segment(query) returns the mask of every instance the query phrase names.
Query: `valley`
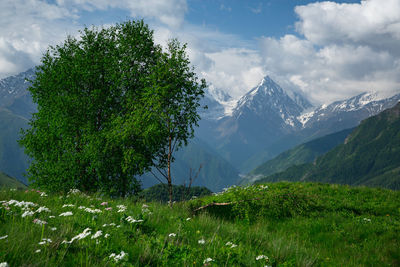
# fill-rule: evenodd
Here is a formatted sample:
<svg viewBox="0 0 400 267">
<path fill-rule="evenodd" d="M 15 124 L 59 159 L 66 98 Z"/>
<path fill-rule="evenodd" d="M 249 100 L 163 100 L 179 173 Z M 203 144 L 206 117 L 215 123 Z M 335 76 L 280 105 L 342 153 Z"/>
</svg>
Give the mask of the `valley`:
<svg viewBox="0 0 400 267">
<path fill-rule="evenodd" d="M 298 92 L 286 91 L 267 75 L 259 84 L 236 101 L 227 92 L 210 85 L 201 105 L 207 105 L 208 109 L 199 111 L 201 118 L 199 125 L 195 130 L 195 138 L 185 147 L 175 153 L 176 159 L 173 165 L 172 172 L 176 184 L 188 184 L 191 173 L 201 168 L 199 175 L 192 183 L 196 186 L 204 186 L 216 192 L 235 184 L 257 180 L 253 177 L 262 175 L 266 176 L 282 171 L 291 166 L 311 162 L 334 147 L 341 144 L 354 127 L 358 126 L 361 121 L 394 106 L 400 99 L 400 93 L 387 98 L 380 98 L 374 93 L 364 93 L 345 100 L 315 107 L 303 96 Z M 29 83 L 26 79 L 34 79 L 34 69 L 0 80 L 0 127 L 4 127 L 0 137 L 0 170 L 18 179 L 24 183 L 28 182 L 23 174 L 30 162 L 17 143 L 20 129 L 28 127 L 28 122 L 36 108 L 27 90 Z M 145 188 L 160 182 L 148 173 L 139 178 Z M 285 163 L 275 163 L 280 167 L 266 167 L 265 164 L 272 164 L 271 160 Z"/>
</svg>

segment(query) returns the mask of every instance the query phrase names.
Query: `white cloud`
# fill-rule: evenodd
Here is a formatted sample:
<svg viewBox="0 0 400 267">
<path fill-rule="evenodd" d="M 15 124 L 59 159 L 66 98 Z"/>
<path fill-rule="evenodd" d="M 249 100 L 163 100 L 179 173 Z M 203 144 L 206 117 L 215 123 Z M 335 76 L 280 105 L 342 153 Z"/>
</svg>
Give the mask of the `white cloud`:
<svg viewBox="0 0 400 267">
<path fill-rule="evenodd" d="M 355 4 L 342 4 L 331 2 L 318 2 L 302 6 L 298 6 L 295 10 L 299 17 L 296 28 L 303 36 L 286 35 L 279 39 L 265 37 L 261 39 L 260 44 L 264 67 L 274 73 L 278 79 L 287 82 L 287 85 L 301 90 L 317 102 L 328 102 L 349 97 L 362 92 L 373 90 L 385 95 L 400 91 L 399 75 L 400 71 L 400 0 L 370 0 Z"/>
<path fill-rule="evenodd" d="M 73 7 L 93 12 L 93 11 L 98 10 L 116 9 L 127 10 L 132 17 L 149 18 L 159 21 L 173 28 L 179 27 L 183 22 L 185 14 L 187 10 L 187 5 L 186 0 L 120 0 L 116 1 L 102 0 L 58 0 L 57 3 L 61 6 L 72 8 Z"/>
<path fill-rule="evenodd" d="M 67 35 L 76 35 L 78 30 L 83 28 L 84 18 L 81 19 L 82 11 L 95 12 L 99 10 L 107 11 L 113 9 L 127 11 L 132 17 L 141 18 L 158 23 L 164 24 L 173 29 L 181 26 L 187 9 L 186 0 L 122 0 L 118 1 L 98 0 L 57 0 L 53 3 L 43 0 L 1 0 L 0 5 L 0 78 L 23 71 L 39 63 L 41 57 L 44 51 L 51 45 L 57 44 L 63 41 Z"/>
<path fill-rule="evenodd" d="M 155 30 L 155 38 L 156 42 L 164 46 L 170 38 L 177 38 L 182 42 L 188 44 L 187 51 L 190 61 L 201 78 L 205 78 L 209 84 L 226 91 L 234 98 L 239 98 L 251 88 L 257 85 L 265 73 L 262 67 L 261 58 L 258 51 L 247 42 L 240 39 L 236 35 L 227 34 L 201 27 L 186 24 L 183 28 L 178 31 L 173 31 L 164 27 L 157 27 Z"/>
<path fill-rule="evenodd" d="M 95 16 L 97 11 L 118 11 L 125 12 L 134 18 L 144 18 L 155 31 L 155 42 L 165 45 L 169 39 L 175 37 L 184 43 L 188 43 L 188 54 L 199 75 L 218 88 L 224 89 L 234 97 L 238 98 L 258 83 L 265 74 L 270 75 L 285 88 L 299 90 L 310 97 L 316 102 L 327 102 L 352 96 L 363 91 L 376 90 L 387 95 L 400 90 L 400 0 L 369 0 L 354 4 L 341 4 L 333 2 L 317 2 L 303 6 L 296 7 L 295 11 L 299 18 L 296 24 L 297 35 L 286 34 L 280 38 L 260 37 L 257 47 L 253 41 L 243 40 L 237 36 L 186 23 L 185 16 L 188 8 L 185 0 L 121 0 L 117 1 L 99 0 L 57 0 L 51 3 L 44 0 L 1 0 L 0 6 L 0 77 L 19 72 L 38 63 L 42 54 L 50 44 L 55 44 L 64 40 L 67 34 L 75 35 L 85 22 L 84 14 Z M 115 21 L 106 21 L 103 23 L 115 23 Z"/>
</svg>

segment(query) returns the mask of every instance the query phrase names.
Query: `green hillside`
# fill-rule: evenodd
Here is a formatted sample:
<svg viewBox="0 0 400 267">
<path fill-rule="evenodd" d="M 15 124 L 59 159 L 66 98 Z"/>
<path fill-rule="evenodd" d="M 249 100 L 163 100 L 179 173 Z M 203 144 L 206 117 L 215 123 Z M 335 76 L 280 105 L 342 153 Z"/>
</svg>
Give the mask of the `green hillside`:
<svg viewBox="0 0 400 267">
<path fill-rule="evenodd" d="M 335 147 L 340 144 L 344 142 L 345 138 L 350 134 L 353 129 L 348 129 L 332 134 L 322 137 L 300 145 L 294 148 L 284 152 L 278 155 L 277 157 L 262 164 L 249 173 L 248 177 L 252 177 L 261 175 L 266 176 L 279 172 L 283 171 L 292 166 L 310 162 L 314 161 L 317 157 L 327 152 Z"/>
<path fill-rule="evenodd" d="M 20 116 L 13 113 L 6 109 L 0 108 L 0 170 L 26 183 L 26 181 L 22 174 L 23 174 L 28 166 L 28 157 L 24 153 L 22 149 L 17 142 L 19 138 L 19 133 L 21 128 L 26 128 L 28 125 L 28 120 Z"/>
<path fill-rule="evenodd" d="M 354 185 L 362 185 L 383 187 L 400 190 L 400 103 L 393 108 L 384 111 L 376 116 L 366 119 L 349 135 L 344 144 L 338 146 L 324 155 L 320 157 L 312 164 L 305 164 L 292 167 L 283 172 L 269 176 L 260 180 L 259 182 L 288 180 L 289 181 L 316 181 Z"/>
<path fill-rule="evenodd" d="M 10 188 L 23 189 L 27 188 L 27 187 L 16 179 L 11 177 L 6 174 L 2 172 L 0 172 L 0 188 Z"/>
</svg>

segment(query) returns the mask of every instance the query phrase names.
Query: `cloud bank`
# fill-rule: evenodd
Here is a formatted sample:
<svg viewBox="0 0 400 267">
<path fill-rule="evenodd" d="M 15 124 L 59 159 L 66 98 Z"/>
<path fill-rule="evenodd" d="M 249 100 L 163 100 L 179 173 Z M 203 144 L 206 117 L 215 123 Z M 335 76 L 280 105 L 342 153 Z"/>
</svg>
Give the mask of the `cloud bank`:
<svg viewBox="0 0 400 267">
<path fill-rule="evenodd" d="M 291 81 L 293 85 L 311 97 L 317 102 L 328 102 L 357 94 L 366 91 L 376 91 L 384 97 L 400 91 L 400 0 L 369 0 L 356 4 L 340 4 L 332 2 L 320 2 L 296 7 L 295 11 L 300 19 L 296 24 L 296 29 L 300 36 L 286 35 L 279 39 L 265 37 L 261 39 L 260 47 L 265 68 L 271 70 L 282 79 Z"/>
<path fill-rule="evenodd" d="M 325 103 L 349 97 L 365 91 L 376 91 L 383 95 L 390 95 L 400 91 L 400 0 L 368 0 L 353 4 L 329 2 L 317 2 L 295 8 L 298 19 L 295 23 L 296 34 L 286 34 L 279 38 L 261 36 L 255 40 L 244 40 L 238 36 L 209 29 L 203 26 L 190 24 L 184 19 L 189 7 L 186 0 L 122 0 L 118 1 L 96 0 L 57 0 L 51 3 L 43 0 L 2 0 L 0 6 L 0 78 L 22 71 L 39 63 L 41 55 L 50 44 L 56 44 L 64 40 L 67 34 L 75 35 L 83 26 L 86 15 L 95 16 L 96 12 L 119 12 L 135 19 L 142 18 L 155 30 L 155 38 L 158 43 L 165 44 L 169 38 L 176 37 L 183 42 L 188 43 L 188 54 L 199 75 L 215 86 L 226 91 L 234 97 L 238 98 L 258 83 L 264 75 L 269 74 L 284 87 L 301 92 L 318 103 Z M 119 21 L 110 21 L 106 23 L 114 23 Z"/>
</svg>

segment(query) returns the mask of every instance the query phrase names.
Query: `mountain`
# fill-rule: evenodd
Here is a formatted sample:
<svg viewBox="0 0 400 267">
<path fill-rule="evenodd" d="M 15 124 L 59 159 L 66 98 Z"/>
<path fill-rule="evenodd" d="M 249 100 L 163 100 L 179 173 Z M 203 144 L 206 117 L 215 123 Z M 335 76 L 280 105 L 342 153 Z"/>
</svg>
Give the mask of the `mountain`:
<svg viewBox="0 0 400 267">
<path fill-rule="evenodd" d="M 346 140 L 344 144 L 338 146 L 324 155 L 319 157 L 313 164 L 305 164 L 292 167 L 283 172 L 272 175 L 258 181 L 260 182 L 285 180 L 298 181 L 314 181 L 355 185 L 377 186 L 400 190 L 400 102 L 397 105 L 363 121 L 349 136 Z"/>
<path fill-rule="evenodd" d="M 19 137 L 20 130 L 28 127 L 28 121 L 31 117 L 32 112 L 36 112 L 36 107 L 27 89 L 30 84 L 26 79 L 34 79 L 35 76 L 34 69 L 30 69 L 17 75 L 8 77 L 0 80 L 0 170 L 16 178 L 24 183 L 28 183 L 23 174 L 29 165 L 28 157 L 24 154 L 23 149 L 18 145 L 17 141 Z"/>
<path fill-rule="evenodd" d="M 36 111 L 36 106 L 33 102 L 31 97 L 27 89 L 31 85 L 26 79 L 30 80 L 34 79 L 35 75 L 35 69 L 32 68 L 26 71 L 16 75 L 4 78 L 0 80 L 0 108 L 6 108 L 15 114 L 23 117 L 29 119 L 32 113 Z"/>
<path fill-rule="evenodd" d="M 21 116 L 17 115 L 6 109 L 0 107 L 0 171 L 4 172 L 12 176 L 25 183 L 27 182 L 23 174 L 28 166 L 28 157 L 24 153 L 22 149 L 17 142 L 19 138 L 19 133 L 22 128 L 28 127 L 28 120 Z"/>
<path fill-rule="evenodd" d="M 24 189 L 28 187 L 16 179 L 7 175 L 6 173 L 0 172 L 0 188 L 9 188 Z"/>
<path fill-rule="evenodd" d="M 355 127 L 364 119 L 377 114 L 386 109 L 393 107 L 400 99 L 400 93 L 389 98 L 383 99 L 379 99 L 376 93 L 364 93 L 342 101 L 337 101 L 328 105 L 323 105 L 310 112 L 303 114 L 297 118 L 303 125 L 302 130 L 303 134 L 313 138 L 317 136 L 325 135 L 336 131 L 339 129 L 345 129 Z"/>
<path fill-rule="evenodd" d="M 308 100 L 300 94 L 282 88 L 267 75 L 259 84 L 238 100 L 235 100 L 222 90 L 211 86 L 206 91 L 202 104 L 208 106 L 208 110 L 199 110 L 202 119 L 195 131 L 196 139 L 176 154 L 177 158 L 174 164 L 175 174 L 177 184 L 183 183 L 188 176 L 190 169 L 196 170 L 202 162 L 203 168 L 197 180 L 198 185 L 205 186 L 215 191 L 235 183 L 238 179 L 238 173 L 247 173 L 268 160 L 287 150 L 307 141 L 348 128 L 357 126 L 361 120 L 366 118 L 394 105 L 400 98 L 400 94 L 388 99 L 378 99 L 372 95 L 365 94 L 349 99 L 318 107 L 312 112 L 308 112 L 312 107 Z M 4 171 L 24 182 L 22 174 L 28 164 L 28 159 L 23 156 L 23 151 L 16 142 L 20 128 L 27 127 L 27 122 L 36 108 L 27 89 L 29 84 L 25 79 L 34 79 L 34 68 L 23 73 L 0 80 L 0 105 L 2 116 L 0 120 L 0 127 L 8 128 L 0 134 L 2 140 L 0 150 L 3 164 L 0 159 L 0 171 Z M 144 185 L 151 186 L 154 182 L 147 183 L 155 178 L 145 179 Z M 12 121 L 13 126 L 7 126 Z"/>
<path fill-rule="evenodd" d="M 276 157 L 262 164 L 250 172 L 240 183 L 246 183 L 253 182 L 259 178 L 263 177 L 279 172 L 281 172 L 294 165 L 297 165 L 305 163 L 312 162 L 320 155 L 324 154 L 338 145 L 344 142 L 347 136 L 352 132 L 354 128 L 351 128 L 313 140 L 295 147 L 280 154 Z"/>
<path fill-rule="evenodd" d="M 305 98 L 300 98 L 299 94 L 293 99 L 277 84 L 267 75 L 258 85 L 238 100 L 231 113 L 226 112 L 224 116 L 215 121 L 205 119 L 200 122 L 200 127 L 196 134 L 202 139 L 205 140 L 222 156 L 241 171 L 243 171 L 243 162 L 257 152 L 278 140 L 282 135 L 286 135 L 294 131 L 294 129 L 301 126 L 300 122 L 296 119 L 306 107 L 311 106 Z"/>
<path fill-rule="evenodd" d="M 281 137 L 272 144 L 265 147 L 260 152 L 256 153 L 249 158 L 242 165 L 246 166 L 248 172 L 260 165 L 273 158 L 282 152 L 301 144 L 323 136 L 331 134 L 342 130 L 356 127 L 363 120 L 395 105 L 400 99 L 400 93 L 389 98 L 379 99 L 375 93 L 364 93 L 349 99 L 338 101 L 328 105 L 322 105 L 314 109 L 314 111 L 303 113 L 296 118 L 301 124 L 301 127 L 295 129 L 290 133 Z"/>
</svg>

